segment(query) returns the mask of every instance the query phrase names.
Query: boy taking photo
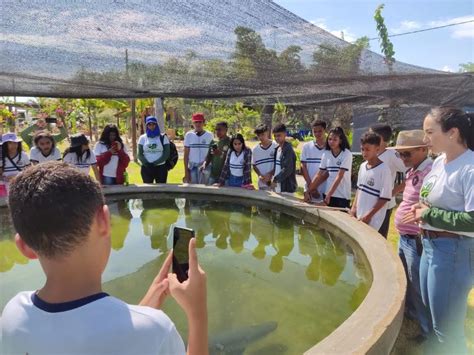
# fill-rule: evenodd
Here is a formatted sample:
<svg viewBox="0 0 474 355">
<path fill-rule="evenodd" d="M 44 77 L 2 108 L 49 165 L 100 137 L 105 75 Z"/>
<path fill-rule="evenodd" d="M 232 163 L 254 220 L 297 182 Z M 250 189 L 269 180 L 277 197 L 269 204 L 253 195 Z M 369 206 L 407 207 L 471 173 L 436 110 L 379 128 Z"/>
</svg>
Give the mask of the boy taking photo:
<svg viewBox="0 0 474 355">
<path fill-rule="evenodd" d="M 175 274 L 168 274 L 172 259 L 170 254 L 139 305 L 130 305 L 103 292 L 101 278 L 108 261 L 111 249 L 111 234 L 110 215 L 99 184 L 75 168 L 59 162 L 48 162 L 32 167 L 16 177 L 11 185 L 9 204 L 12 219 L 16 232 L 15 240 L 18 248 L 28 259 L 38 259 L 46 276 L 46 282 L 40 290 L 20 292 L 7 303 L 2 316 L 2 346 L 0 353 L 11 354 L 185 354 L 184 344 L 172 321 L 159 309 L 167 294 L 171 294 L 184 311 L 189 322 L 188 354 L 208 354 L 207 333 L 206 278 L 198 264 L 194 239 L 189 244 L 190 262 L 189 279 L 180 284 Z"/>
</svg>

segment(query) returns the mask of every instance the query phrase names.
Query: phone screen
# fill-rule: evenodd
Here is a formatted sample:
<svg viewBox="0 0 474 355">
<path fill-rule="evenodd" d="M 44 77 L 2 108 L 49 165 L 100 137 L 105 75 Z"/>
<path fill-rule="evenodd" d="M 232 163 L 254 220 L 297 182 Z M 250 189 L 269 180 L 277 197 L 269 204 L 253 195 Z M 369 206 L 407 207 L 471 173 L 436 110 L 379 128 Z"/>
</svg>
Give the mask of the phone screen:
<svg viewBox="0 0 474 355">
<path fill-rule="evenodd" d="M 189 244 L 190 240 L 194 237 L 194 231 L 191 229 L 179 227 L 174 227 L 173 236 L 173 272 L 176 273 L 177 277 L 180 282 L 184 282 L 188 278 L 189 260 Z"/>
<path fill-rule="evenodd" d="M 52 117 L 48 117 L 45 119 L 46 123 L 51 123 L 49 124 L 53 123 L 57 123 L 57 118 Z"/>
</svg>

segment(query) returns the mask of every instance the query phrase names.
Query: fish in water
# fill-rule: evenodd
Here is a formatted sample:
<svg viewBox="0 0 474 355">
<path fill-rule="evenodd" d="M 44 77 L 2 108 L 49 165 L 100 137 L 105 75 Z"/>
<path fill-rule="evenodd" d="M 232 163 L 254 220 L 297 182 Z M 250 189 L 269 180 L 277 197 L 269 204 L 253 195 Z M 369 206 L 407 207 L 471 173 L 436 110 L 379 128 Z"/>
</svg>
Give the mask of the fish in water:
<svg viewBox="0 0 474 355">
<path fill-rule="evenodd" d="M 209 341 L 209 350 L 211 355 L 236 355 L 243 354 L 247 346 L 251 343 L 264 337 L 275 330 L 278 325 L 274 320 L 257 325 L 228 330 L 211 337 Z"/>
</svg>

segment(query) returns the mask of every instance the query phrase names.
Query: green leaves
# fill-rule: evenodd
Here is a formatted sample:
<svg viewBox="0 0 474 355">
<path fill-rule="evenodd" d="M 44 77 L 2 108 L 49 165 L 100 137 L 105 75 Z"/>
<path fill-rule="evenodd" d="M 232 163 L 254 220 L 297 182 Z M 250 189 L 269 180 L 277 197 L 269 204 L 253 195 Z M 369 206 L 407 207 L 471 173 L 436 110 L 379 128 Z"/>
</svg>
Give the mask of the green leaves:
<svg viewBox="0 0 474 355">
<path fill-rule="evenodd" d="M 384 17 L 382 15 L 382 11 L 384 7 L 384 4 L 380 4 L 376 9 L 374 14 L 374 18 L 376 22 L 376 26 L 379 36 L 381 50 L 385 57 L 387 63 L 390 69 L 392 65 L 395 61 L 394 57 L 395 53 L 393 46 L 388 36 L 388 31 L 385 25 Z"/>
</svg>

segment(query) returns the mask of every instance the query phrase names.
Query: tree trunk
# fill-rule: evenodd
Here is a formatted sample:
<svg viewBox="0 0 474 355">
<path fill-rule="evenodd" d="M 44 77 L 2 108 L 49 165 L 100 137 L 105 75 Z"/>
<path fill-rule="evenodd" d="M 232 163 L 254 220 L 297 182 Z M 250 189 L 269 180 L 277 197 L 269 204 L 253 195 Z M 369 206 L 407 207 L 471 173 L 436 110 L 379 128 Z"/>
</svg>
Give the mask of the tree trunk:
<svg viewBox="0 0 474 355">
<path fill-rule="evenodd" d="M 155 111 L 155 115 L 157 119 L 159 128 L 162 133 L 165 133 L 165 128 L 164 113 L 163 102 L 162 98 L 155 98 L 154 103 Z"/>
<path fill-rule="evenodd" d="M 274 105 L 272 104 L 266 104 L 263 109 L 262 111 L 261 120 L 264 124 L 266 124 L 269 130 L 270 137 L 271 137 L 272 125 L 272 119 L 274 111 Z"/>
</svg>

